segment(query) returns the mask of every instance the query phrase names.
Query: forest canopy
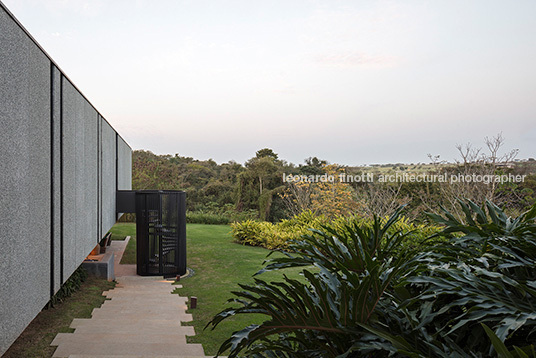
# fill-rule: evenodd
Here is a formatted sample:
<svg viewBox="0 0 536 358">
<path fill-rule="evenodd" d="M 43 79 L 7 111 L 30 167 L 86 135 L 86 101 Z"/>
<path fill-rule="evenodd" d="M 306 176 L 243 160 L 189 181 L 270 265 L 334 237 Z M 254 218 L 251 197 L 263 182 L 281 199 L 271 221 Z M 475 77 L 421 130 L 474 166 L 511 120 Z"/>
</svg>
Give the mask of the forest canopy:
<svg viewBox="0 0 536 358">
<path fill-rule="evenodd" d="M 503 140 L 500 135 L 490 140 L 486 138 L 487 153 L 470 145 L 456 147 L 460 154 L 460 160 L 453 163 L 441 162 L 438 156 L 430 156 L 430 163 L 374 165 L 364 167 L 346 166 L 331 163 L 314 156 L 305 159 L 304 163 L 296 165 L 283 160 L 271 148 L 262 148 L 243 164 L 232 161 L 220 164 L 212 160 L 201 160 L 178 155 L 157 155 L 149 151 L 137 150 L 133 152 L 133 189 L 183 190 L 187 192 L 187 208 L 190 213 L 203 213 L 223 216 L 225 222 L 255 219 L 277 222 L 308 210 L 315 214 L 334 218 L 340 216 L 356 215 L 367 217 L 374 213 L 385 215 L 400 205 L 407 205 L 407 215 L 412 219 L 423 220 L 425 212 L 439 213 L 441 205 L 456 215 L 462 215 L 456 200 L 463 198 L 477 202 L 492 201 L 514 215 L 523 211 L 535 203 L 534 194 L 536 187 L 536 160 L 516 160 L 517 151 L 511 151 L 499 156 Z"/>
</svg>

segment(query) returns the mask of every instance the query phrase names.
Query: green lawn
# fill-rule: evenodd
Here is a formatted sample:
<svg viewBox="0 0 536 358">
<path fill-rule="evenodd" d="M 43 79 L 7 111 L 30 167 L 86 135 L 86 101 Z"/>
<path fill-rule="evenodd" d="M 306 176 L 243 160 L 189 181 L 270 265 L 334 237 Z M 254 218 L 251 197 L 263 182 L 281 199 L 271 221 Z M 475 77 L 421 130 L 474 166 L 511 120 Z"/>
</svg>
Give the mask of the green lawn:
<svg viewBox="0 0 536 358">
<path fill-rule="evenodd" d="M 130 236 L 135 237 L 136 235 L 136 227 L 135 223 L 122 222 L 118 222 L 108 231 L 112 232 L 112 240 L 124 240 L 125 236 Z"/>
<path fill-rule="evenodd" d="M 112 233 L 112 240 L 124 240 L 126 236 L 131 236 L 129 242 L 121 260 L 120 264 L 136 264 L 136 224 L 134 223 L 119 222 L 114 225 L 110 230 Z"/>
<path fill-rule="evenodd" d="M 252 275 L 262 268 L 262 263 L 269 251 L 262 248 L 239 245 L 232 242 L 229 226 L 215 225 L 187 224 L 187 240 L 188 266 L 194 270 L 195 274 L 191 277 L 181 280 L 183 287 L 174 291 L 184 297 L 196 296 L 198 300 L 198 308 L 187 311 L 193 314 L 196 336 L 189 338 L 189 342 L 202 343 L 207 355 L 214 355 L 222 342 L 234 332 L 254 323 L 261 323 L 264 316 L 244 316 L 234 317 L 223 322 L 214 330 L 202 330 L 212 317 L 227 306 L 226 301 L 233 296 L 229 292 L 239 289 L 238 283 L 253 283 Z M 270 272 L 263 274 L 259 277 L 269 281 L 281 277 L 281 273 Z M 297 277 L 300 269 L 288 269 L 284 271 L 288 276 Z"/>
<path fill-rule="evenodd" d="M 188 324 L 195 326 L 196 336 L 188 338 L 190 343 L 202 343 L 207 355 L 214 355 L 222 342 L 234 332 L 254 323 L 262 323 L 263 316 L 244 316 L 234 317 L 223 322 L 214 330 L 203 330 L 212 317 L 227 306 L 226 301 L 232 297 L 231 291 L 239 289 L 238 283 L 253 283 L 252 275 L 262 268 L 262 263 L 270 251 L 262 248 L 240 245 L 232 242 L 229 225 L 221 225 L 187 224 L 187 266 L 193 269 L 195 274 L 179 282 L 184 287 L 174 291 L 180 295 L 186 297 L 194 296 L 198 298 L 198 308 L 187 311 L 193 314 L 194 321 Z M 118 223 L 112 229 L 113 234 L 135 237 L 135 223 Z M 133 257 L 135 264 L 135 240 L 131 240 L 123 257 Z M 270 281 L 281 277 L 283 273 L 273 272 L 261 274 L 260 278 Z M 302 269 L 288 269 L 284 271 L 289 277 L 299 278 L 298 272 Z M 120 263 L 126 263 L 124 258 Z"/>
</svg>

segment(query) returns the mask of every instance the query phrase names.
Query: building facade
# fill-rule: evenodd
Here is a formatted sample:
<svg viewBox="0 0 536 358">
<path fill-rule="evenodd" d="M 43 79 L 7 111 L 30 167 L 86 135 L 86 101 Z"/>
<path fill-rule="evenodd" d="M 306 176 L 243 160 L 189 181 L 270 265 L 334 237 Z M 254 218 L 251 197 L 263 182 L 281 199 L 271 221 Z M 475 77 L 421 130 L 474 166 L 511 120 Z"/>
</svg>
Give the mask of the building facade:
<svg viewBox="0 0 536 358">
<path fill-rule="evenodd" d="M 0 201 L 0 354 L 4 353 L 18 336 L 47 303 L 117 220 L 116 207 L 116 190 L 131 190 L 131 148 L 93 106 L 0 1 L 0 183 L 2 190 Z"/>
</svg>

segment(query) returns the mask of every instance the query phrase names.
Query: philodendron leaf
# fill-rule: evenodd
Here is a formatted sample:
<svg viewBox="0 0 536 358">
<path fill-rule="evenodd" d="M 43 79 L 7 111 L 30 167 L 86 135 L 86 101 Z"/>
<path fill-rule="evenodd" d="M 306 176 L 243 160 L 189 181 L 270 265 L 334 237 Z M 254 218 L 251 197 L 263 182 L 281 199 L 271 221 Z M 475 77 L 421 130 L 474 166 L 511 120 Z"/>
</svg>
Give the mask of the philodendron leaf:
<svg viewBox="0 0 536 358">
<path fill-rule="evenodd" d="M 218 350 L 217 356 L 225 352 L 229 348 L 231 352 L 229 355 L 230 358 L 234 357 L 238 353 L 240 348 L 246 346 L 250 337 L 251 333 L 258 329 L 259 325 L 250 325 L 239 331 L 233 333 L 231 337 L 224 342 L 220 347 L 219 352 Z"/>
<path fill-rule="evenodd" d="M 393 335 L 385 331 L 377 329 L 365 324 L 358 323 L 358 325 L 370 332 L 390 342 L 397 350 L 406 352 L 407 353 L 412 352 L 417 355 L 411 355 L 417 357 L 421 357 L 417 352 L 413 352 L 413 347 L 402 337 Z"/>
<path fill-rule="evenodd" d="M 488 326 L 483 323 L 481 323 L 481 324 L 489 338 L 490 338 L 492 344 L 499 358 L 514 358 L 514 355 L 510 352 L 506 346 Z M 490 349 L 490 353 L 491 355 L 491 351 Z"/>
</svg>

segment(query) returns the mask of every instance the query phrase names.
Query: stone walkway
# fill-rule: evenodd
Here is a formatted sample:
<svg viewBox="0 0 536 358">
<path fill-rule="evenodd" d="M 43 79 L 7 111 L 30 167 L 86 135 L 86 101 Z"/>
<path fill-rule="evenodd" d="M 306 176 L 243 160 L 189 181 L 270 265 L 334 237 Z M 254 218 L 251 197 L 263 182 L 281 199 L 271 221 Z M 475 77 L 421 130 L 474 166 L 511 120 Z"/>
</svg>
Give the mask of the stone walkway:
<svg viewBox="0 0 536 358">
<path fill-rule="evenodd" d="M 111 248 L 116 254 L 114 260 L 117 286 L 113 289 L 102 294 L 109 298 L 100 308 L 93 309 L 91 319 L 74 319 L 70 327 L 75 329 L 75 333 L 59 333 L 50 345 L 58 346 L 53 357 L 79 358 L 139 358 L 143 357 L 174 358 L 194 358 L 205 357 L 201 344 L 186 344 L 186 336 L 195 335 L 194 328 L 190 326 L 182 326 L 181 322 L 192 321 L 191 315 L 186 313 L 186 298 L 171 293 L 178 286 L 160 277 L 143 277 L 135 275 L 135 265 L 119 265 L 126 242 L 114 241 Z"/>
</svg>

